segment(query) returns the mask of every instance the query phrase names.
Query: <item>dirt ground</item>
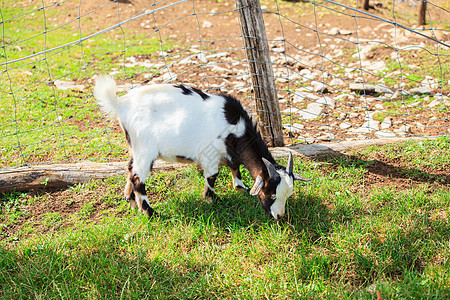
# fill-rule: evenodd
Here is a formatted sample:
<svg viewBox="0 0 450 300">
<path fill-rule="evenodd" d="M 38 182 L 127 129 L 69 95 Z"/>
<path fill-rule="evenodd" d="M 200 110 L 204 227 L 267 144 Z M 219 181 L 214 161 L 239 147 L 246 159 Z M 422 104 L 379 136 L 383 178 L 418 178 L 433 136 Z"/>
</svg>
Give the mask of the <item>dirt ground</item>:
<svg viewBox="0 0 450 300">
<path fill-rule="evenodd" d="M 367 121 L 367 115 L 374 115 L 381 121 L 385 115 L 392 119 L 391 133 L 398 136 L 414 136 L 448 134 L 448 100 L 444 100 L 444 108 L 428 106 L 434 95 L 447 94 L 450 90 L 444 68 L 441 78 L 431 78 L 426 71 L 421 70 L 420 64 L 445 66 L 450 63 L 448 55 L 436 56 L 424 50 L 412 51 L 397 51 L 396 49 L 410 45 L 446 49 L 432 40 L 352 10 L 355 4 L 347 0 L 347 9 L 327 3 L 316 5 L 293 1 L 262 3 L 266 28 L 277 84 L 280 109 L 284 114 L 284 122 L 299 127 L 302 131 L 285 128 L 286 143 L 335 141 L 377 137 L 372 129 L 368 132 L 353 132 Z M 159 39 L 162 45 L 178 42 L 184 45 L 190 45 L 188 49 L 175 47 L 158 55 L 141 55 L 134 58 L 136 64 L 149 62 L 162 66 L 170 62 L 172 66 L 159 75 L 149 78 L 147 74 L 131 74 L 132 81 L 157 83 L 173 79 L 208 90 L 231 93 L 239 99 L 251 110 L 256 110 L 251 93 L 250 80 L 243 74 L 248 73 L 243 42 L 239 26 L 239 17 L 234 2 L 224 1 L 190 1 L 179 3 L 169 1 L 150 3 L 146 1 L 134 0 L 106 6 L 102 3 L 92 2 L 81 3 L 80 15 L 87 14 L 94 22 L 89 24 L 90 30 L 99 30 L 144 13 L 150 14 L 124 24 L 116 32 L 116 38 L 122 38 L 132 31 L 148 32 L 150 37 Z M 416 26 L 417 8 L 407 1 L 397 2 L 378 1 L 371 4 L 370 14 L 409 27 L 416 28 L 422 33 L 445 43 L 450 44 L 450 35 L 445 26 L 448 14 L 437 6 L 445 7 L 445 1 L 429 7 L 428 16 L 435 30 L 422 30 Z M 440 84 L 430 85 L 433 93 L 419 97 L 413 104 L 407 97 L 400 96 L 340 97 L 344 93 L 350 93 L 347 87 L 352 82 L 378 83 L 385 84 L 392 89 L 405 89 L 420 86 L 421 82 L 413 82 L 419 75 L 435 82 L 442 80 Z M 299 87 L 298 82 L 311 92 L 310 86 L 315 80 L 329 85 L 334 77 L 343 77 L 347 86 L 330 88 L 326 94 L 312 93 L 320 98 L 324 95 L 337 100 L 335 107 L 327 106 L 321 117 L 313 120 L 303 120 L 296 111 L 306 108 L 311 98 L 296 104 L 295 95 Z M 401 69 L 397 71 L 403 76 L 399 83 L 389 83 L 390 78 L 398 78 L 398 73 L 380 75 L 386 60 L 397 56 Z M 218 65 L 212 68 L 185 62 L 191 54 L 200 51 L 212 56 L 208 61 Z M 67 5 L 78 16 L 79 2 Z M 304 80 L 302 70 L 312 72 L 315 77 Z M 404 60 L 417 61 L 417 65 L 401 65 Z M 349 122 L 353 127 L 341 128 L 342 122 Z M 352 74 L 343 72 L 353 68 L 357 69 Z M 366 54 L 363 48 L 373 46 Z"/>
</svg>

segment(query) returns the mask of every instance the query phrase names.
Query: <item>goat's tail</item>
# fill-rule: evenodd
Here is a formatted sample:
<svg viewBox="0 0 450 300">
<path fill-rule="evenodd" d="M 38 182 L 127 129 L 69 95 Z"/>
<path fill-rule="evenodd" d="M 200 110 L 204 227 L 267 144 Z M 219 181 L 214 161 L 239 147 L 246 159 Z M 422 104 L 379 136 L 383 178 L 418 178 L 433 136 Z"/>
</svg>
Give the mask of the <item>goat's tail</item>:
<svg viewBox="0 0 450 300">
<path fill-rule="evenodd" d="M 114 80 L 109 76 L 100 76 L 95 79 L 94 95 L 101 108 L 104 112 L 113 116 L 118 116 L 120 109 L 120 103 L 118 98 L 116 94 L 117 92 L 117 86 Z"/>
</svg>

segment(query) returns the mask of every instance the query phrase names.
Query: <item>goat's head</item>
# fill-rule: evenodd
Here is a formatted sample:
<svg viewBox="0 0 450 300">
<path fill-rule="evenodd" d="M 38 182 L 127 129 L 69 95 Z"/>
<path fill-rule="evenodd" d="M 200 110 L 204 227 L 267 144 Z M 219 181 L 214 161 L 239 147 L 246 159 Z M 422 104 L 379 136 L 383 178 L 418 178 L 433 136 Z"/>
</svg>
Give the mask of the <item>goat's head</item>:
<svg viewBox="0 0 450 300">
<path fill-rule="evenodd" d="M 269 178 L 265 180 L 259 175 L 258 175 L 250 192 L 251 195 L 257 195 L 264 210 L 272 216 L 276 220 L 277 220 L 284 216 L 287 198 L 293 193 L 294 185 L 294 180 L 309 181 L 312 179 L 307 179 L 293 172 L 293 158 L 291 153 L 289 153 L 289 159 L 286 168 L 282 166 L 273 164 L 264 158 L 262 159 L 267 169 Z"/>
</svg>

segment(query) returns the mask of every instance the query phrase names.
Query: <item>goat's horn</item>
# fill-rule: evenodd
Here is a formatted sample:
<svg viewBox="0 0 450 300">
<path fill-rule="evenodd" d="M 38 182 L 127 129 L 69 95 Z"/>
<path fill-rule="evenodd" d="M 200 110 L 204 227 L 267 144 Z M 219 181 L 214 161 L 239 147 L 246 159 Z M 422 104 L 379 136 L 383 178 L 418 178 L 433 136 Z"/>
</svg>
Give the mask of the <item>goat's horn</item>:
<svg viewBox="0 0 450 300">
<path fill-rule="evenodd" d="M 268 170 L 269 178 L 276 178 L 274 177 L 279 176 L 273 164 L 266 159 L 264 158 L 262 158 L 263 161 L 266 166 L 267 170 Z"/>
<path fill-rule="evenodd" d="M 287 173 L 289 174 L 293 174 L 293 157 L 291 152 L 289 152 L 289 157 L 288 162 L 286 168 Z"/>
</svg>

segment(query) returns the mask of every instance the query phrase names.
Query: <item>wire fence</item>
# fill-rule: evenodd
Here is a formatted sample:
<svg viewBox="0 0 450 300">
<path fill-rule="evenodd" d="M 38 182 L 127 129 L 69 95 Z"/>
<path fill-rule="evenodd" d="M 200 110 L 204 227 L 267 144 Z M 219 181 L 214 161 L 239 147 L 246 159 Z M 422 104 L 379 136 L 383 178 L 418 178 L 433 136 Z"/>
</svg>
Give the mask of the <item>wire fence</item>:
<svg viewBox="0 0 450 300">
<path fill-rule="evenodd" d="M 205 0 L 159 1 L 127 0 L 71 1 L 18 1 L 2 4 L 0 15 L 2 39 L 0 53 L 0 162 L 2 167 L 22 165 L 65 162 L 122 160 L 127 156 L 124 138 L 116 123 L 102 116 L 92 96 L 92 85 L 97 74 L 114 75 L 121 93 L 143 84 L 172 83 L 181 82 L 216 93 L 226 92 L 236 96 L 257 119 L 257 111 L 243 35 L 239 26 L 239 12 L 234 3 Z M 449 134 L 450 76 L 450 7 L 446 1 L 427 2 L 427 26 L 416 27 L 416 1 L 373 2 L 370 11 L 360 10 L 358 1 L 276 1 L 261 2 L 279 106 L 285 144 L 412 136 L 440 136 Z"/>
</svg>

